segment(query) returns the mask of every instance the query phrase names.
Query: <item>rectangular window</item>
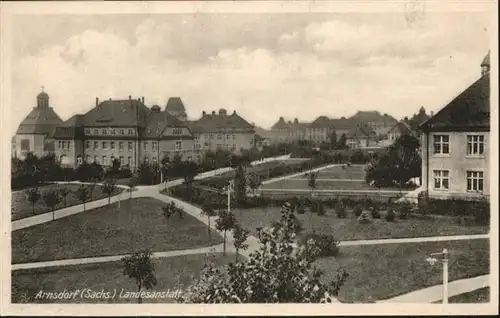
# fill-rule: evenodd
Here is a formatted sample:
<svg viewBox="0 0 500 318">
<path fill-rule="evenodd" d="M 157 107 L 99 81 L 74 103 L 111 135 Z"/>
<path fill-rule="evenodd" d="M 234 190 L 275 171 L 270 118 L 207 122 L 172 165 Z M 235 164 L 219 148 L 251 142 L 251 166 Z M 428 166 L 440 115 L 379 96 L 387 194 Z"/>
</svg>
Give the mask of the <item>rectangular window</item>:
<svg viewBox="0 0 500 318">
<path fill-rule="evenodd" d="M 102 143 L 102 149 L 107 149 L 107 143 L 108 142 L 104 141 Z"/>
<path fill-rule="evenodd" d="M 86 162 L 89 163 L 90 163 L 90 159 L 91 160 L 89 155 L 87 155 L 86 158 Z"/>
<path fill-rule="evenodd" d="M 94 129 L 94 135 L 99 135 L 99 130 L 98 129 Z"/>
<path fill-rule="evenodd" d="M 97 155 L 95 155 L 94 158 L 94 163 L 99 163 L 99 160 Z"/>
<path fill-rule="evenodd" d="M 156 157 L 152 157 L 152 162 L 155 163 L 157 162 Z"/>
<path fill-rule="evenodd" d="M 175 150 L 181 150 L 182 148 L 182 142 L 180 141 L 176 141 L 175 144 Z"/>
<path fill-rule="evenodd" d="M 148 142 L 144 142 L 143 145 L 144 150 L 147 150 L 148 144 Z"/>
<path fill-rule="evenodd" d="M 222 135 L 221 134 L 217 134 L 217 139 L 220 140 L 222 139 Z"/>
<path fill-rule="evenodd" d="M 120 135 L 124 135 L 125 134 L 125 130 L 124 129 L 120 129 L 119 131 Z"/>
<path fill-rule="evenodd" d="M 108 132 L 107 129 L 102 129 L 102 133 L 103 135 L 107 135 Z"/>
<path fill-rule="evenodd" d="M 434 170 L 434 187 L 435 189 L 448 190 L 449 188 L 449 171 L 447 170 Z"/>
<path fill-rule="evenodd" d="M 67 149 L 70 149 L 71 143 L 71 141 L 67 141 Z"/>
<path fill-rule="evenodd" d="M 182 128 L 176 128 L 174 129 L 173 130 L 173 134 L 176 135 L 181 135 L 182 133 Z"/>
<path fill-rule="evenodd" d="M 449 154 L 449 135 L 433 135 L 433 140 L 434 154 Z"/>
<path fill-rule="evenodd" d="M 90 149 L 91 145 L 91 142 L 90 141 L 86 141 L 85 145 L 86 143 L 86 149 Z"/>
<path fill-rule="evenodd" d="M 128 149 L 129 151 L 133 150 L 133 143 L 132 142 L 128 142 Z"/>
<path fill-rule="evenodd" d="M 130 135 L 134 135 L 134 133 L 133 129 L 128 129 L 128 134 Z"/>
<path fill-rule="evenodd" d="M 467 135 L 467 155 L 470 156 L 480 156 L 484 154 L 484 135 Z"/>
<path fill-rule="evenodd" d="M 102 156 L 102 165 L 107 165 L 107 156 Z"/>
<path fill-rule="evenodd" d="M 115 142 L 111 141 L 110 143 L 110 147 L 111 149 L 115 149 Z"/>
<path fill-rule="evenodd" d="M 78 156 L 76 162 L 76 163 L 80 165 L 80 164 L 84 163 L 81 161 L 84 159 L 80 156 Z"/>
<path fill-rule="evenodd" d="M 484 173 L 480 171 L 467 171 L 467 191 L 472 192 L 483 192 L 484 186 Z"/>
<path fill-rule="evenodd" d="M 152 143 L 152 150 L 155 151 L 157 150 L 157 143 L 158 142 L 154 141 Z"/>
<path fill-rule="evenodd" d="M 29 150 L 29 144 L 29 140 L 27 140 L 28 142 L 28 144 L 27 142 L 28 146 L 27 149 L 23 149 L 23 141 L 25 140 L 21 140 L 21 149 L 24 150 Z M 63 148 L 63 143 L 62 141 L 58 141 L 58 148 L 61 149 Z"/>
<path fill-rule="evenodd" d="M 119 151 L 123 151 L 124 149 L 124 143 L 123 142 L 119 142 Z"/>
<path fill-rule="evenodd" d="M 124 164 L 124 157 L 122 156 L 119 157 L 120 165 L 120 166 Z"/>
<path fill-rule="evenodd" d="M 98 149 L 98 142 L 96 141 L 94 141 L 94 147 L 92 148 L 97 149 Z"/>
<path fill-rule="evenodd" d="M 231 135 L 227 134 L 226 137 L 226 139 L 230 139 L 231 137 Z"/>
<path fill-rule="evenodd" d="M 130 166 L 132 163 L 132 158 L 130 155 L 127 159 L 127 164 Z"/>
<path fill-rule="evenodd" d="M 115 129 L 111 129 L 110 132 L 111 135 L 115 135 L 116 134 Z"/>
<path fill-rule="evenodd" d="M 90 135 L 91 133 L 91 129 L 85 129 L 85 133 L 86 135 Z"/>
<path fill-rule="evenodd" d="M 234 133 L 232 136 L 233 141 L 234 140 L 236 140 L 236 135 Z"/>
</svg>

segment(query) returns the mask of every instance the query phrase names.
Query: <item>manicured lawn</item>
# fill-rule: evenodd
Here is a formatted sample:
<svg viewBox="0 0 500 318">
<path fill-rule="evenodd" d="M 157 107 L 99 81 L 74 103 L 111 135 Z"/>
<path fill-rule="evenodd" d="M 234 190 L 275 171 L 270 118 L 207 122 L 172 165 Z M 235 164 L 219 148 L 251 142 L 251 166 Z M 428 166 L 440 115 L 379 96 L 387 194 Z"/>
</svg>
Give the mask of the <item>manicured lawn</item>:
<svg viewBox="0 0 500 318">
<path fill-rule="evenodd" d="M 488 303 L 490 300 L 490 288 L 488 287 L 484 287 L 486 288 L 482 288 L 466 293 L 450 297 L 449 299 L 449 303 Z"/>
<path fill-rule="evenodd" d="M 43 198 L 44 192 L 66 188 L 72 192 L 66 198 L 67 207 L 82 204 L 82 203 L 73 193 L 81 186 L 78 184 L 51 184 L 38 188 L 42 197 L 35 205 L 35 215 L 52 211 L 44 203 Z M 33 216 L 32 204 L 26 198 L 26 192 L 24 190 L 12 193 L 11 198 L 11 215 L 13 221 L 27 217 Z M 101 186 L 96 186 L 92 192 L 92 200 L 97 200 L 107 198 L 107 194 L 103 193 Z M 60 209 L 65 207 L 64 199 L 62 199 L 61 203 L 56 206 L 55 209 Z M 120 193 L 124 190 L 118 187 L 113 194 L 114 195 Z"/>
<path fill-rule="evenodd" d="M 102 290 L 113 294 L 116 289 L 116 297 L 108 300 L 104 299 L 88 299 L 78 296 L 72 300 L 54 300 L 50 302 L 68 303 L 137 303 L 137 299 L 123 298 L 119 297 L 121 290 L 133 292 L 138 291 L 134 281 L 123 274 L 122 262 L 105 263 L 62 267 L 12 271 L 12 303 L 21 302 L 21 294 L 27 294 L 27 298 L 31 298 L 41 290 L 45 292 L 61 292 L 65 290 L 71 292 L 78 290 L 88 289 L 98 292 Z M 175 302 L 173 295 L 176 290 L 183 290 L 190 285 L 194 278 L 198 278 L 205 263 L 209 260 L 213 260 L 218 265 L 223 265 L 235 260 L 235 255 L 228 253 L 225 257 L 218 253 L 211 255 L 199 254 L 174 257 L 153 260 L 155 265 L 155 273 L 158 285 L 149 291 L 164 292 L 170 291 L 170 297 L 159 299 L 143 299 L 144 303 L 152 302 L 171 303 Z M 42 302 L 40 299 L 33 302 Z"/>
<path fill-rule="evenodd" d="M 314 230 L 320 233 L 331 234 L 340 240 L 353 240 L 387 238 L 424 237 L 428 236 L 470 234 L 488 233 L 489 228 L 485 226 L 464 226 L 454 223 L 454 218 L 435 218 L 428 220 L 410 219 L 404 220 L 396 219 L 396 222 L 388 222 L 383 218 L 385 212 L 381 211 L 382 215 L 381 219 L 374 219 L 372 224 L 362 224 L 358 223 L 356 217 L 348 210 L 348 217 L 344 219 L 339 219 L 333 210 L 327 210 L 327 215 L 321 216 L 314 214 L 311 217 L 308 211 L 306 214 L 296 214 L 305 229 L 304 232 L 309 232 Z M 246 229 L 253 233 L 257 233 L 256 228 L 270 226 L 273 221 L 279 220 L 281 216 L 279 207 L 270 207 L 266 208 L 240 209 L 233 210 L 236 217 Z"/>
<path fill-rule="evenodd" d="M 213 233 L 211 243 L 208 239 L 207 227 L 195 218 L 184 212 L 181 220 L 176 213 L 167 221 L 161 209 L 165 204 L 161 201 L 150 198 L 138 198 L 122 202 L 119 210 L 116 203 L 46 223 L 12 232 L 12 263 L 19 263 L 98 256 L 125 254 L 148 248 L 154 252 L 204 247 L 222 243 L 222 238 L 217 233 Z"/>
<path fill-rule="evenodd" d="M 442 265 L 431 265 L 425 260 L 430 253 L 440 252 L 444 248 L 448 248 L 450 253 L 449 268 L 449 277 L 450 281 L 484 275 L 489 273 L 489 240 L 464 240 L 458 241 L 423 243 L 410 243 L 377 245 L 350 247 L 341 247 L 340 251 L 341 255 L 336 258 L 331 257 L 319 259 L 317 263 L 318 267 L 323 270 L 325 282 L 334 279 L 337 269 L 342 267 L 349 273 L 349 277 L 339 294 L 339 300 L 346 302 L 370 302 L 390 298 L 420 289 L 437 285 L 442 283 Z"/>
<path fill-rule="evenodd" d="M 334 180 L 330 181 L 320 180 L 316 180 L 316 189 L 333 190 L 371 190 L 376 193 L 378 188 L 370 186 L 370 185 L 363 181 L 352 181 Z M 274 182 L 266 184 L 261 187 L 264 189 L 299 189 L 310 190 L 307 178 L 303 177 L 302 179 L 287 179 Z M 391 190 L 398 191 L 401 189 L 398 187 L 385 187 L 380 190 Z M 409 190 L 402 189 L 402 191 L 407 191 Z"/>
<path fill-rule="evenodd" d="M 331 179 L 360 179 L 364 180 L 365 176 L 365 166 L 356 166 L 344 167 L 340 166 L 338 167 L 334 167 L 326 169 L 320 170 L 318 174 L 318 178 Z"/>
</svg>

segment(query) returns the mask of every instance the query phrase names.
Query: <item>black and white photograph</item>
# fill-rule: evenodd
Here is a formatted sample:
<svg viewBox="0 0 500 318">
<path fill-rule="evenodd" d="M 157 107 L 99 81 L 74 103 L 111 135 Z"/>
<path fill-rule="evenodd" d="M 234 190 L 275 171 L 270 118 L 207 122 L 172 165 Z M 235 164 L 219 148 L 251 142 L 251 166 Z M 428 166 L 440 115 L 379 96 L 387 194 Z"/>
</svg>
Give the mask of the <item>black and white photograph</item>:
<svg viewBox="0 0 500 318">
<path fill-rule="evenodd" d="M 69 314 L 77 306 L 80 313 L 137 313 L 167 310 L 187 313 L 198 305 L 255 304 L 243 313 L 272 314 L 257 304 L 287 304 L 277 314 L 308 311 L 292 304 L 317 303 L 314 312 L 335 313 L 339 307 L 352 312 L 370 307 L 389 312 L 404 305 L 413 306 L 409 314 L 425 310 L 450 313 L 498 313 L 498 32 L 497 1 L 454 1 L 404 0 L 396 1 L 295 1 L 67 2 L 1 2 L 1 120 L 3 181 L 2 186 L 2 313 Z M 101 312 L 91 305 L 116 305 Z M 458 305 L 470 304 L 466 312 Z"/>
</svg>

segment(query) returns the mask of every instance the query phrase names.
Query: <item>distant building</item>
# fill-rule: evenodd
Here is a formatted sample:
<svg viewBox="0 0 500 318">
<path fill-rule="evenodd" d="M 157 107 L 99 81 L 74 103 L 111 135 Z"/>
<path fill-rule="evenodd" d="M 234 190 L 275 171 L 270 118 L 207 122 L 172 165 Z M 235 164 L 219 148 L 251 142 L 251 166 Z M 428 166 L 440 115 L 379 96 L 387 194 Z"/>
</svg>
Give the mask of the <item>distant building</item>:
<svg viewBox="0 0 500 318">
<path fill-rule="evenodd" d="M 379 144 L 383 147 L 387 147 L 393 144 L 397 139 L 403 135 L 408 134 L 413 134 L 412 128 L 410 126 L 405 120 L 402 120 L 395 125 L 388 131 L 387 136 L 385 139 L 381 140 Z"/>
<path fill-rule="evenodd" d="M 489 52 L 481 64 L 481 77 L 420 127 L 422 134 L 422 180 L 423 190 L 428 191 L 430 197 L 441 198 L 457 197 L 471 199 L 489 197 L 490 176 L 489 169 L 490 117 L 490 75 Z"/>
<path fill-rule="evenodd" d="M 112 165 L 117 158 L 122 166 L 127 166 L 134 171 L 142 163 L 158 163 L 163 157 L 167 156 L 172 159 L 177 155 L 186 160 L 193 160 L 193 137 L 187 125 L 166 111 L 161 111 L 160 107 L 156 105 L 149 108 L 144 104 L 144 99 L 132 99 L 130 95 L 128 100 L 108 100 L 100 102 L 96 97 L 95 107 L 82 115 L 75 115 L 57 127 L 54 135 L 55 143 L 55 152 L 63 165 L 70 167 L 74 167 L 85 161 L 89 163 L 94 162 L 108 167 Z"/>
<path fill-rule="evenodd" d="M 37 97 L 37 104 L 33 109 L 20 124 L 12 141 L 12 154 L 16 157 L 23 159 L 29 151 L 39 157 L 54 152 L 54 141 L 53 137 L 56 126 L 62 123 L 61 119 L 49 104 L 49 95 L 42 91 Z"/>
<path fill-rule="evenodd" d="M 391 128 L 398 122 L 395 118 L 387 114 L 382 114 L 377 111 L 360 111 L 348 118 L 358 123 L 363 123 L 369 125 L 375 132 L 377 136 L 382 136 L 386 135 Z"/>
<path fill-rule="evenodd" d="M 241 149 L 249 149 L 253 147 L 255 143 L 255 132 L 254 127 L 234 111 L 228 116 L 226 109 L 219 109 L 217 114 L 214 110 L 210 115 L 203 111 L 201 118 L 195 121 L 189 121 L 187 124 L 194 137 L 194 148 L 199 158 L 203 152 L 208 150 L 215 151 L 219 149 L 227 150 L 236 153 L 240 153 Z"/>
<path fill-rule="evenodd" d="M 306 130 L 305 139 L 317 144 L 323 142 L 329 142 L 332 136 L 334 131 L 338 140 L 342 134 L 347 134 L 347 132 L 356 127 L 356 123 L 353 121 L 344 117 L 339 119 L 331 119 L 326 116 L 320 116 L 307 126 Z"/>
<path fill-rule="evenodd" d="M 170 97 L 168 101 L 165 108 L 165 111 L 172 115 L 181 121 L 186 121 L 187 119 L 187 115 L 184 104 L 183 103 L 180 97 Z"/>
<path fill-rule="evenodd" d="M 369 125 L 363 124 L 359 124 L 349 130 L 346 134 L 346 143 L 349 148 L 355 148 L 353 149 L 362 148 L 370 148 L 377 147 L 377 136 L 375 131 Z"/>
</svg>

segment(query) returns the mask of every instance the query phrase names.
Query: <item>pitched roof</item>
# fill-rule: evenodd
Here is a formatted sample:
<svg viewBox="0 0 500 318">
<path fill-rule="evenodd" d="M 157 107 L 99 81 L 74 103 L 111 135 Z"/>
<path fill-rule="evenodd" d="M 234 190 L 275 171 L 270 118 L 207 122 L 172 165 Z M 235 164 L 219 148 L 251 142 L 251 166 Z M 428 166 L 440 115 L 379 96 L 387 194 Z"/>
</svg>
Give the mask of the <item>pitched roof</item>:
<svg viewBox="0 0 500 318">
<path fill-rule="evenodd" d="M 140 100 L 130 99 L 126 100 L 108 100 L 100 103 L 85 114 L 84 113 L 83 125 L 87 127 L 133 126 L 145 127 L 147 118 L 150 111 Z"/>
<path fill-rule="evenodd" d="M 490 127 L 490 78 L 488 73 L 480 78 L 461 93 L 435 115 L 419 127 L 423 131 L 447 131 L 478 130 L 489 131 Z"/>
<path fill-rule="evenodd" d="M 83 137 L 83 121 L 84 115 L 74 115 L 63 123 L 55 128 L 54 138 L 58 138 L 62 139 L 69 138 L 71 139 Z"/>
<path fill-rule="evenodd" d="M 309 124 L 309 127 L 316 128 L 326 128 L 331 127 L 332 122 L 331 121 L 327 116 L 319 116 L 319 117 L 315 119 L 312 123 Z"/>
<path fill-rule="evenodd" d="M 389 130 L 388 133 L 395 132 L 399 132 L 402 134 L 411 132 L 412 129 L 411 128 L 409 124 L 404 121 L 400 121 Z"/>
<path fill-rule="evenodd" d="M 254 131 L 254 127 L 244 119 L 234 112 L 230 115 L 222 114 L 214 114 L 216 113 L 208 114 L 204 114 L 199 120 L 195 121 L 197 126 L 201 126 L 204 131 L 209 132 L 217 132 L 222 130 L 231 129 Z"/>
<path fill-rule="evenodd" d="M 271 130 L 279 130 L 288 129 L 290 128 L 290 124 L 285 121 L 283 117 L 280 117 L 278 121 L 271 127 Z"/>
<path fill-rule="evenodd" d="M 55 130 L 55 127 L 63 122 L 61 119 L 53 109 L 52 107 L 34 107 L 33 109 L 20 124 L 17 129 L 16 134 L 42 134 L 52 136 Z"/>
<path fill-rule="evenodd" d="M 366 123 L 371 122 L 378 122 L 383 123 L 386 125 L 393 125 L 397 123 L 398 121 L 393 117 L 387 114 L 383 114 L 383 115 L 378 111 L 358 111 L 358 112 L 349 118 L 357 121 Z"/>
<path fill-rule="evenodd" d="M 346 133 L 346 137 L 349 138 L 370 138 L 376 136 L 376 134 L 374 130 L 369 126 L 364 124 L 358 124 L 352 128 Z"/>
<path fill-rule="evenodd" d="M 163 133 L 167 127 L 187 127 L 180 120 L 166 111 L 150 111 L 148 114 L 146 119 L 147 125 L 142 134 L 142 137 L 148 138 L 160 137 Z"/>
<path fill-rule="evenodd" d="M 166 111 L 173 112 L 185 112 L 185 107 L 180 97 L 171 97 L 167 102 L 165 109 Z"/>
<path fill-rule="evenodd" d="M 481 64 L 481 66 L 490 66 L 490 52 L 489 50 L 487 54 L 484 58 Z"/>
</svg>

